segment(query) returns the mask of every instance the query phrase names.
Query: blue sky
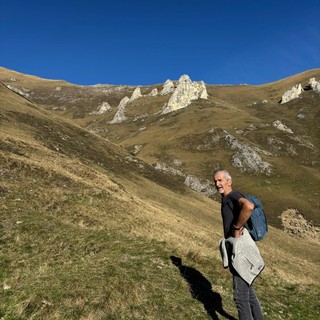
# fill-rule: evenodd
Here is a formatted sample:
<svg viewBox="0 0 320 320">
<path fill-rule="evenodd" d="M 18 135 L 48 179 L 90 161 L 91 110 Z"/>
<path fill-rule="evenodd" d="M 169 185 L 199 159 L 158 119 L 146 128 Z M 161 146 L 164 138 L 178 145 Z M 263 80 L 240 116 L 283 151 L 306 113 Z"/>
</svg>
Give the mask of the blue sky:
<svg viewBox="0 0 320 320">
<path fill-rule="evenodd" d="M 203 0 L 163 0 L 159 1 L 145 0 L 86 0 L 58 0 L 52 1 L 0 0 L 0 66 L 20 72 L 35 75 L 49 79 L 60 79 L 77 84 L 88 85 L 100 83 L 109 84 L 151 85 L 165 82 L 167 79 L 176 80 L 183 74 L 188 74 L 193 81 L 203 80 L 206 84 L 261 84 L 275 81 L 311 69 L 320 68 L 320 0 L 299 1 L 290 0 L 231 0 L 227 1 Z"/>
</svg>

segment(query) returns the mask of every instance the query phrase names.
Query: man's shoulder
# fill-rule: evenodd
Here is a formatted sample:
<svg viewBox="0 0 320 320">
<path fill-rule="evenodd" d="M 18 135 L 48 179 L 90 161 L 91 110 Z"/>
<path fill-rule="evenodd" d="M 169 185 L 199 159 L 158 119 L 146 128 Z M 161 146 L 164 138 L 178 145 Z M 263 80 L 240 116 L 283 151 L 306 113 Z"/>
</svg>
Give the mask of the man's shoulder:
<svg viewBox="0 0 320 320">
<path fill-rule="evenodd" d="M 237 201 L 244 196 L 238 191 L 235 190 L 231 191 L 228 195 L 229 199 L 232 201 Z"/>
<path fill-rule="evenodd" d="M 232 190 L 227 196 L 223 198 L 223 204 L 224 206 L 228 206 L 232 209 L 239 206 L 239 199 L 243 197 L 243 195 L 239 192 L 235 190 Z"/>
</svg>

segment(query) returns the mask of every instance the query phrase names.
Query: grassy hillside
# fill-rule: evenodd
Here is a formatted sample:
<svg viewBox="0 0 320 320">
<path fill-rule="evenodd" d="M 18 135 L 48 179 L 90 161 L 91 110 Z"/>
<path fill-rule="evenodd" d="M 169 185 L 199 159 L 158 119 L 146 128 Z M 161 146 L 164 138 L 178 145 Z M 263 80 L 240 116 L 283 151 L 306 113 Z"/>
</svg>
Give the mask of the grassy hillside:
<svg viewBox="0 0 320 320">
<path fill-rule="evenodd" d="M 148 96 L 152 89 L 156 88 L 161 92 L 162 84 L 140 87 L 143 96 L 127 105 L 126 110 L 127 121 L 117 124 L 109 124 L 117 111 L 119 103 L 125 96 L 130 97 L 136 88 L 131 86 L 100 85 L 96 86 L 78 86 L 62 81 L 43 79 L 0 68 L 0 80 L 8 86 L 43 109 L 55 111 L 59 115 L 131 152 L 138 147 L 135 159 L 139 159 L 149 164 L 164 163 L 168 166 L 204 181 L 211 180 L 211 172 L 218 167 L 227 167 L 235 178 L 235 187 L 245 193 L 253 193 L 261 198 L 266 207 L 270 223 L 278 228 L 282 228 L 281 214 L 288 209 L 296 210 L 311 222 L 320 227 L 318 192 L 318 186 L 320 182 L 319 160 L 320 152 L 320 115 L 319 111 L 320 94 L 310 91 L 303 92 L 301 98 L 293 100 L 285 104 L 279 104 L 283 93 L 299 83 L 305 88 L 310 78 L 320 79 L 320 69 L 310 70 L 275 82 L 257 86 L 245 85 L 206 85 L 209 96 L 208 100 L 197 100 L 184 109 L 164 115 L 159 114 L 171 95 Z M 226 134 L 230 135 L 240 143 L 257 151 L 262 160 L 272 166 L 272 174 L 268 175 L 252 168 L 252 170 L 236 168 L 232 162 L 235 152 L 226 140 Z M 273 126 L 274 121 L 280 121 L 292 130 L 292 134 L 278 130 Z M 93 114 L 105 101 L 111 105 L 111 109 L 103 114 Z"/>
<path fill-rule="evenodd" d="M 235 316 L 236 312 L 232 299 L 231 280 L 228 271 L 222 268 L 217 246 L 222 230 L 218 203 L 186 188 L 180 181 L 157 172 L 153 168 L 112 143 L 73 124 L 39 107 L 0 85 L 0 245 L 1 282 L 0 315 L 5 320 L 40 319 L 212 319 L 221 298 L 226 312 Z M 293 238 L 281 231 L 271 227 L 270 234 L 259 246 L 266 263 L 266 268 L 256 282 L 256 288 L 263 306 L 266 319 L 315 319 L 319 317 L 319 256 L 317 243 Z M 170 256 L 181 258 L 183 266 L 179 270 L 171 261 Z M 203 293 L 205 298 L 191 294 L 190 287 Z M 195 283 L 206 283 L 205 278 L 212 284 L 211 290 Z M 191 273 L 190 284 L 182 275 L 186 272 Z"/>
</svg>

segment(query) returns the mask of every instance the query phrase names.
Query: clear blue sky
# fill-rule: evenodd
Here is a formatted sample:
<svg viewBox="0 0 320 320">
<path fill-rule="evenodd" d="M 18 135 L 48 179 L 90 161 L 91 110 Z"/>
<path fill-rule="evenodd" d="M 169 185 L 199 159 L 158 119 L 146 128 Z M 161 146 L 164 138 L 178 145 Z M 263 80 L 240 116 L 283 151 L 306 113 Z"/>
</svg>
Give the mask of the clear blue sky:
<svg viewBox="0 0 320 320">
<path fill-rule="evenodd" d="M 142 85 L 164 83 L 167 79 L 176 80 L 183 74 L 188 74 L 193 81 L 203 80 L 206 84 L 261 84 L 275 81 L 311 69 L 320 68 L 320 0 L 301 1 L 291 0 L 228 0 L 162 0 L 158 1 L 148 0 L 50 0 L 0 0 L 0 66 L 20 72 L 35 75 L 49 79 L 61 79 L 75 84 L 90 85 L 96 83 Z"/>
</svg>

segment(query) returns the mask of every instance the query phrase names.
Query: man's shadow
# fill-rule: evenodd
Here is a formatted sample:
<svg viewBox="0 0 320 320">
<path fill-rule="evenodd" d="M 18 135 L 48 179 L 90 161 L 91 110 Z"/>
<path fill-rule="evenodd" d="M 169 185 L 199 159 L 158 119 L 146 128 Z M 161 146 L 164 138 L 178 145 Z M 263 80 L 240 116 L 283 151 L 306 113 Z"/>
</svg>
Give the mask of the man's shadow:
<svg viewBox="0 0 320 320">
<path fill-rule="evenodd" d="M 225 311 L 222 304 L 222 299 L 219 293 L 212 291 L 212 286 L 210 282 L 197 270 L 191 267 L 186 266 L 182 264 L 182 259 L 174 256 L 169 256 L 172 262 L 179 270 L 182 277 L 186 280 L 189 285 L 189 289 L 192 297 L 202 303 L 209 316 L 214 320 L 219 320 L 217 313 L 223 317 L 230 320 L 237 320 Z"/>
</svg>

